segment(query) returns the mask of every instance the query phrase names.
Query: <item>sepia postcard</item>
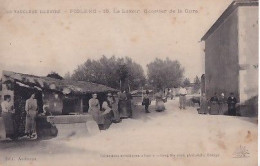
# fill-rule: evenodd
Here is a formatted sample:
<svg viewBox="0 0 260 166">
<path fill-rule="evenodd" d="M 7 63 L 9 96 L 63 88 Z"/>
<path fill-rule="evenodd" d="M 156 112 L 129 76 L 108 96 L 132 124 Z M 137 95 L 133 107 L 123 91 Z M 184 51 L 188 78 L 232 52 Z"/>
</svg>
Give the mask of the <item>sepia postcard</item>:
<svg viewBox="0 0 260 166">
<path fill-rule="evenodd" d="M 258 93 L 259 17 L 258 0 L 108 0 L 22 0 L 0 0 L 0 166 L 154 166 L 258 166 Z"/>
</svg>

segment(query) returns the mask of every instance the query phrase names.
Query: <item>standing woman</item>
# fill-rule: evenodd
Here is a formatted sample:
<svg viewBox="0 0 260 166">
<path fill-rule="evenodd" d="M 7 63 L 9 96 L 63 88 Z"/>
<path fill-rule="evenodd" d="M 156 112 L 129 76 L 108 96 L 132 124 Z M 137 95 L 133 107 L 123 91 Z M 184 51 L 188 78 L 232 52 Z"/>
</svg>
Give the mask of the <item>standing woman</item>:
<svg viewBox="0 0 260 166">
<path fill-rule="evenodd" d="M 208 104 L 207 99 L 205 93 L 202 93 L 202 95 L 200 99 L 200 108 L 198 112 L 200 114 L 207 114 L 208 112 Z"/>
<path fill-rule="evenodd" d="M 120 118 L 128 118 L 127 105 L 127 98 L 126 93 L 124 90 L 123 92 L 119 92 L 118 95 L 119 102 L 118 103 L 118 111 L 119 109 Z"/>
<path fill-rule="evenodd" d="M 128 90 L 126 93 L 126 98 L 127 96 L 126 102 L 127 116 L 130 118 L 132 118 L 132 100 L 133 98 L 130 92 Z"/>
<path fill-rule="evenodd" d="M 98 125 L 102 125 L 103 123 L 102 119 L 101 118 L 101 114 L 99 100 L 97 99 L 97 95 L 95 92 L 93 95 L 92 93 L 92 97 L 89 101 L 89 108 L 88 112 L 91 116 L 92 114 L 93 119 L 97 122 Z"/>
<path fill-rule="evenodd" d="M 219 100 L 217 94 L 218 93 L 214 93 L 214 95 L 215 96 L 211 97 L 210 102 L 210 114 L 213 115 L 218 115 L 219 113 Z"/>
<path fill-rule="evenodd" d="M 112 105 L 112 110 L 114 115 L 113 120 L 114 123 L 118 123 L 121 122 L 120 116 L 118 108 L 118 101 L 119 103 L 118 97 L 114 98 L 116 97 L 112 95 L 113 102 Z"/>
<path fill-rule="evenodd" d="M 221 93 L 221 97 L 219 99 L 219 114 L 222 115 L 226 114 L 228 110 L 227 100 L 224 93 Z"/>
<path fill-rule="evenodd" d="M 155 94 L 156 104 L 155 108 L 157 112 L 161 112 L 165 110 L 165 108 L 163 100 L 163 91 L 161 90 Z"/>
<path fill-rule="evenodd" d="M 4 96 L 4 100 L 1 104 L 2 114 L 3 122 L 1 123 L 1 127 L 2 131 L 0 135 L 0 138 L 6 138 L 6 136 L 9 136 L 10 133 L 12 136 L 12 138 L 16 138 L 17 134 L 16 130 L 15 130 L 16 128 L 14 116 L 15 112 L 11 103 L 11 97 L 10 95 L 6 95 Z"/>
<path fill-rule="evenodd" d="M 31 138 L 36 136 L 36 122 L 35 122 L 38 109 L 37 102 L 37 100 L 35 98 L 35 94 L 33 93 L 30 98 L 26 100 L 25 110 L 26 112 L 26 118 L 25 133 Z"/>
</svg>

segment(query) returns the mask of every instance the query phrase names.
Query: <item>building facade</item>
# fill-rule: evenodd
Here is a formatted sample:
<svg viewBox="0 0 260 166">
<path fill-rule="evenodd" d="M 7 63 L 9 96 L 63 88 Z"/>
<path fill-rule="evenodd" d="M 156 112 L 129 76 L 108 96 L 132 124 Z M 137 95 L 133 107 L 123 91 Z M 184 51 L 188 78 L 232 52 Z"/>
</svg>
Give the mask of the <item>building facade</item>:
<svg viewBox="0 0 260 166">
<path fill-rule="evenodd" d="M 210 99 L 216 92 L 219 96 L 222 92 L 227 96 L 232 92 L 234 93 L 239 102 L 239 106 L 241 115 L 255 115 L 257 111 L 258 83 L 258 1 L 246 0 L 241 1 L 235 1 L 230 5 L 201 39 L 204 45 L 205 61 L 205 82 L 203 91 L 205 91 L 207 99 Z"/>
</svg>

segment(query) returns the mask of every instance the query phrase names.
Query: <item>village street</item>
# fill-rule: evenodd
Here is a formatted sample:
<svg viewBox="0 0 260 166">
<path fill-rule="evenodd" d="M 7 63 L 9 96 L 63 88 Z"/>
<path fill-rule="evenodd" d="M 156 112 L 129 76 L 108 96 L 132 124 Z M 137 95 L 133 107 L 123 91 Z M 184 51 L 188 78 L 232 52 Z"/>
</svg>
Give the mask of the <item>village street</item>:
<svg viewBox="0 0 260 166">
<path fill-rule="evenodd" d="M 123 119 L 122 123 L 112 124 L 110 128 L 95 135 L 87 135 L 83 137 L 79 137 L 75 136 L 67 139 L 56 138 L 48 140 L 36 141 L 32 141 L 4 142 L 0 143 L 0 165 L 12 165 L 16 164 L 23 165 L 34 164 L 46 166 L 47 162 L 57 165 L 61 162 L 65 165 L 92 165 L 96 164 L 105 165 L 146 165 L 144 164 L 165 166 L 170 165 L 200 165 L 204 164 L 213 166 L 223 165 L 224 162 L 227 165 L 242 165 L 253 166 L 258 164 L 252 162 L 257 161 L 257 124 L 257 120 L 243 117 L 234 117 L 218 115 L 198 115 L 196 108 L 189 107 L 185 110 L 179 110 L 178 105 L 178 99 L 167 101 L 166 105 L 167 111 L 160 113 L 151 110 L 151 114 L 145 114 L 144 111 L 134 112 L 134 119 Z"/>
</svg>

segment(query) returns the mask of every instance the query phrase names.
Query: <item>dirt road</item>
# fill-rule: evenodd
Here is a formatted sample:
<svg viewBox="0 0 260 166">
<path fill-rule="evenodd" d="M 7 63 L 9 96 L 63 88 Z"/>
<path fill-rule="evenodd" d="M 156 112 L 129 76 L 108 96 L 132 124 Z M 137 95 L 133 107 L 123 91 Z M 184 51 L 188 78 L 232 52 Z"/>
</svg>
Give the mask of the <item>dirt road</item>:
<svg viewBox="0 0 260 166">
<path fill-rule="evenodd" d="M 179 166 L 184 165 L 190 165 L 194 166 L 209 165 L 214 166 L 225 165 L 230 166 L 234 165 L 238 166 L 242 165 L 251 166 L 257 165 L 257 123 L 256 119 L 241 117 L 234 117 L 219 115 L 199 115 L 194 107 L 189 107 L 185 110 L 179 110 L 177 100 L 171 100 L 166 103 L 167 111 L 160 113 L 152 111 L 150 114 L 145 114 L 144 111 L 134 111 L 134 119 L 125 119 L 122 123 L 114 124 L 107 130 L 101 132 L 95 135 L 87 135 L 79 137 L 73 136 L 69 138 L 63 139 L 58 138 L 49 140 L 35 141 L 0 142 L 0 165 L 13 165 L 17 164 L 22 165 L 60 165 L 64 166 L 69 165 L 111 165 L 115 166 L 120 165 L 158 165 L 162 166 L 173 165 Z"/>
</svg>

